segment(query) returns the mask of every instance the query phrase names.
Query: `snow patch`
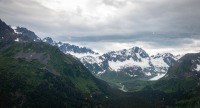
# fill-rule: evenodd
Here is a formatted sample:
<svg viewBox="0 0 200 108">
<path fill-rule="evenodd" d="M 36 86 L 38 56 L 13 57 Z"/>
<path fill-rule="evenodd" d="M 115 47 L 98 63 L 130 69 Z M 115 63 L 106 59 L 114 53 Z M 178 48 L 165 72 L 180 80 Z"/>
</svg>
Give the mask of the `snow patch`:
<svg viewBox="0 0 200 108">
<path fill-rule="evenodd" d="M 151 60 L 152 64 L 156 67 L 169 67 L 164 61 L 162 57 L 158 57 L 160 58 L 151 58 Z"/>
<path fill-rule="evenodd" d="M 116 71 L 117 71 L 125 66 L 127 67 L 131 67 L 135 66 L 140 67 L 143 69 L 149 67 L 150 67 L 149 62 L 147 59 L 141 59 L 141 62 L 137 61 L 135 61 L 132 59 L 124 61 L 123 62 L 119 61 L 114 62 L 116 61 L 108 61 L 109 65 L 111 68 L 112 69 Z"/>
<path fill-rule="evenodd" d="M 19 38 L 18 38 L 13 41 L 18 42 L 19 42 Z"/>
<path fill-rule="evenodd" d="M 153 75 L 149 72 L 145 72 L 145 75 L 149 76 Z"/>
<path fill-rule="evenodd" d="M 66 54 L 70 54 L 78 58 L 81 58 L 86 56 L 90 56 L 95 57 L 100 56 L 98 54 L 86 53 L 76 53 L 72 51 L 68 51 L 64 53 Z"/>
<path fill-rule="evenodd" d="M 57 43 L 58 47 L 62 46 L 64 44 L 58 43 L 58 45 Z"/>
<path fill-rule="evenodd" d="M 158 74 L 158 75 L 150 79 L 152 81 L 157 80 L 165 76 L 165 74 Z"/>
<path fill-rule="evenodd" d="M 197 68 L 194 70 L 199 71 L 200 71 L 200 65 L 198 64 L 197 63 Z"/>
<path fill-rule="evenodd" d="M 10 27 L 14 30 L 18 28 L 16 26 L 12 26 Z"/>
<path fill-rule="evenodd" d="M 97 74 L 97 76 L 102 74 L 105 73 L 105 69 L 104 71 L 99 71 Z"/>
<path fill-rule="evenodd" d="M 126 92 L 127 92 L 127 91 L 124 85 L 122 85 L 120 89 L 121 91 Z"/>
<path fill-rule="evenodd" d="M 47 42 L 46 38 L 44 41 L 43 39 L 43 42 Z"/>
<path fill-rule="evenodd" d="M 14 31 L 16 34 L 21 34 L 23 33 L 19 32 L 16 31 L 17 27 L 15 26 L 11 26 L 11 27 Z"/>
</svg>

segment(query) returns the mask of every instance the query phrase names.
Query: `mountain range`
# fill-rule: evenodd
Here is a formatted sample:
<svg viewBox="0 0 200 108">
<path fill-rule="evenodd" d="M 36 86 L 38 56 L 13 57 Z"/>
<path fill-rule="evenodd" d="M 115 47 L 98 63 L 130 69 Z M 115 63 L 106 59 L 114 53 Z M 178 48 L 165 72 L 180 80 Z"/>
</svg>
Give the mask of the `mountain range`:
<svg viewBox="0 0 200 108">
<path fill-rule="evenodd" d="M 200 107 L 200 57 L 200 53 L 193 53 L 180 56 L 175 56 L 169 53 L 153 55 L 149 55 L 142 49 L 138 47 L 134 47 L 130 49 L 126 49 L 118 51 L 113 51 L 100 55 L 90 49 L 60 42 L 57 43 L 46 38 L 42 40 L 33 32 L 24 28 L 17 30 L 22 27 L 13 27 L 9 26 L 4 22 L 0 20 L 0 108 L 14 107 L 45 108 L 43 107 L 69 108 L 122 108 L 134 108 L 132 107 L 141 108 L 196 108 Z M 118 77 L 121 77 L 117 80 L 122 86 L 121 91 L 117 90 L 118 86 L 108 81 L 109 77 L 113 80 Z M 83 56 L 78 58 L 70 54 L 70 52 L 82 54 L 91 54 L 95 56 Z M 103 81 L 97 78 L 103 79 L 109 82 Z M 63 45 L 64 50 L 59 47 Z M 50 41 L 52 44 L 48 45 Z M 123 91 L 130 91 L 128 92 L 121 92 Z M 131 80 L 127 80 L 128 77 Z"/>
<path fill-rule="evenodd" d="M 51 37 L 47 37 L 43 39 L 41 39 L 33 32 L 25 28 L 21 27 L 17 27 L 11 26 L 15 33 L 20 34 L 21 34 L 28 37 L 34 41 L 39 42 L 37 41 L 42 41 L 49 44 L 57 47 L 63 52 L 66 54 L 70 54 L 80 59 L 81 62 L 96 76 L 102 79 L 106 80 L 119 79 L 116 81 L 128 79 L 126 80 L 138 78 L 148 80 L 157 80 L 165 75 L 169 67 L 173 65 L 181 56 L 179 55 L 174 56 L 173 54 L 169 53 L 165 53 L 161 54 L 159 53 L 155 55 L 150 55 L 141 48 L 137 47 L 134 47 L 129 49 L 125 49 L 117 51 L 112 51 L 101 55 L 97 52 L 94 51 L 89 48 L 83 47 L 78 46 L 67 43 L 59 42 L 54 41 Z"/>
<path fill-rule="evenodd" d="M 105 82 L 94 77 L 87 68 L 85 68 L 83 64 L 70 55 L 67 55 L 62 52 L 56 47 L 45 43 L 40 40 L 33 32 L 27 31 L 27 29 L 14 30 L 4 22 L 0 20 L 0 107 L 4 108 L 13 107 L 21 107 L 38 108 L 51 107 L 55 108 L 74 107 L 101 107 L 106 106 L 104 102 L 108 100 L 112 95 L 111 91 L 115 91 Z"/>
<path fill-rule="evenodd" d="M 79 58 L 81 57 L 90 55 L 91 56 L 96 56 L 100 54 L 88 48 L 84 47 L 76 46 L 77 45 L 72 45 L 68 43 L 59 42 L 55 42 L 52 38 L 48 37 L 47 37 L 42 40 L 42 41 L 54 46 L 58 47 L 60 50 L 66 54 L 70 54 L 74 56 Z"/>
<path fill-rule="evenodd" d="M 150 55 L 141 48 L 137 47 L 134 47 L 130 49 L 125 49 L 117 51 L 113 51 L 100 55 L 99 53 L 95 52 L 88 48 L 71 45 L 67 43 L 57 42 L 53 41 L 52 38 L 48 37 L 43 39 L 43 42 L 45 42 L 51 45 L 56 46 L 63 52 L 67 54 L 70 54 L 80 59 L 80 60 L 95 76 L 100 78 L 104 80 L 115 80 L 119 81 L 123 80 L 136 79 L 153 80 L 157 80 L 165 75 L 169 67 L 173 65 L 181 56 L 179 55 L 174 56 L 173 54 L 169 53 L 165 53 L 161 54 L 159 53 L 155 55 Z M 120 77 L 118 77 L 119 75 L 120 73 Z"/>
<path fill-rule="evenodd" d="M 137 78 L 149 80 L 157 80 L 166 74 L 167 70 L 171 66 L 178 60 L 179 56 L 175 56 L 170 53 L 159 54 L 150 56 L 149 54 L 148 54 L 142 49 L 138 47 L 134 47 L 130 49 L 125 49 L 117 51 L 113 51 L 109 52 L 97 57 L 87 56 L 80 58 L 83 64 L 91 71 L 97 76 L 102 77 L 107 77 L 112 78 L 114 73 L 117 74 L 121 74 L 118 78 L 121 76 L 125 76 L 127 80 L 128 79 L 133 79 Z M 109 74 L 113 74 L 110 77 Z"/>
<path fill-rule="evenodd" d="M 133 79 L 138 78 L 148 80 L 157 80 L 165 75 L 169 67 L 173 65 L 181 56 L 179 55 L 174 56 L 173 54 L 169 53 L 167 53 L 152 55 L 147 54 L 143 49 L 138 47 L 134 47 L 130 49 L 125 49 L 117 51 L 112 51 L 101 55 L 98 53 L 90 49 L 85 47 L 81 47 L 74 45 L 70 45 L 69 43 L 55 42 L 52 38 L 48 37 L 47 37 L 43 39 L 43 42 L 45 42 L 51 45 L 56 46 L 63 52 L 66 54 L 70 54 L 80 59 L 81 62 L 96 76 L 100 78 L 105 80 L 108 79 L 116 79 L 116 78 L 120 80 L 125 79 Z M 120 74 L 120 76 L 117 75 Z"/>
</svg>

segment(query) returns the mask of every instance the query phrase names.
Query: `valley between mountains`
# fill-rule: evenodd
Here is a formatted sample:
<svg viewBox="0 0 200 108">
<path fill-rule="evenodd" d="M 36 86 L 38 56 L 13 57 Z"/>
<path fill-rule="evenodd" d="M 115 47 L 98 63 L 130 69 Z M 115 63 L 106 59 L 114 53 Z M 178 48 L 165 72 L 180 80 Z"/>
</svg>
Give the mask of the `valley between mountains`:
<svg viewBox="0 0 200 108">
<path fill-rule="evenodd" d="M 167 71 L 169 67 L 173 65 L 181 56 L 179 55 L 174 55 L 170 53 L 165 53 L 161 54 L 159 53 L 155 55 L 150 55 L 146 53 L 143 49 L 138 47 L 134 47 L 130 49 L 125 49 L 117 51 L 112 51 L 101 55 L 97 52 L 95 52 L 88 48 L 84 47 L 80 47 L 75 45 L 71 45 L 68 43 L 56 42 L 49 37 L 43 39 L 43 42 L 45 42 L 51 45 L 56 46 L 63 52 L 66 54 L 70 54 L 76 57 L 96 76 L 101 77 L 105 76 L 105 74 L 114 73 L 120 73 L 130 79 L 134 79 L 139 78 L 149 80 L 157 80 L 166 74 Z"/>
<path fill-rule="evenodd" d="M 142 48 L 135 46 L 129 49 L 124 49 L 117 51 L 113 51 L 101 54 L 85 47 L 80 47 L 69 43 L 57 42 L 48 37 L 41 39 L 34 32 L 22 27 L 16 27 L 7 25 L 6 23 L 0 20 L 0 107 L 3 108 L 13 107 L 30 108 L 83 108 L 184 108 L 196 108 L 200 107 L 200 52 L 181 55 L 174 55 L 170 53 L 161 53 L 154 55 L 150 55 Z"/>
<path fill-rule="evenodd" d="M 51 45 L 54 46 L 58 47 L 62 52 L 66 54 L 70 54 L 79 59 L 84 65 L 86 67 L 90 70 L 93 75 L 112 84 L 118 85 L 121 90 L 122 86 L 123 88 L 127 88 L 126 86 L 122 85 L 123 82 L 136 81 L 134 80 L 149 81 L 154 81 L 164 77 L 167 72 L 169 67 L 175 64 L 180 57 L 181 59 L 181 55 L 174 55 L 170 53 L 159 53 L 155 55 L 150 55 L 141 48 L 137 47 L 133 47 L 129 49 L 124 49 L 117 51 L 111 51 L 107 53 L 101 55 L 97 52 L 85 47 L 81 47 L 67 43 L 57 42 L 52 39 L 53 38 L 47 37 L 42 40 L 42 41 Z M 127 89 L 122 89 L 127 92 Z"/>
</svg>

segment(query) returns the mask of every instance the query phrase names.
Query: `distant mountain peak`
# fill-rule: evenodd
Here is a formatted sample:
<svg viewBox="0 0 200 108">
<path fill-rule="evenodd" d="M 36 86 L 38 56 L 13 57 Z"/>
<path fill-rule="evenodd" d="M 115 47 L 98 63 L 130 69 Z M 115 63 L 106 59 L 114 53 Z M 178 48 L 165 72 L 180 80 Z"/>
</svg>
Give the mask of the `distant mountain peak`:
<svg viewBox="0 0 200 108">
<path fill-rule="evenodd" d="M 107 59 L 113 61 L 120 61 L 122 62 L 127 60 L 132 59 L 135 61 L 141 61 L 141 58 L 146 58 L 150 56 L 142 49 L 138 47 L 134 47 L 130 49 L 125 49 L 117 51 L 113 51 L 106 53 L 101 56 L 103 56 Z"/>
<path fill-rule="evenodd" d="M 133 47 L 132 50 L 134 53 L 139 53 L 139 55 L 143 58 L 149 57 L 149 56 L 146 52 L 146 51 L 141 48 L 137 47 Z"/>
<path fill-rule="evenodd" d="M 100 54 L 96 52 L 95 52 L 92 50 L 88 48 L 84 47 L 76 46 L 77 45 L 72 45 L 68 43 L 59 42 L 55 42 L 52 38 L 48 37 L 47 37 L 43 39 L 43 42 L 47 43 L 51 45 L 56 46 L 63 52 L 66 54 L 70 54 L 74 56 L 79 58 L 81 57 L 90 55 L 91 56 L 97 56 Z"/>
<path fill-rule="evenodd" d="M 140 50 L 144 50 L 142 48 L 135 46 L 137 47 L 133 47 L 130 49 L 136 53 L 140 52 L 138 51 Z"/>
<path fill-rule="evenodd" d="M 148 79 L 154 78 L 151 80 L 157 80 L 165 75 L 169 67 L 173 65 L 177 60 L 177 59 L 173 54 L 169 53 L 165 53 L 161 54 L 159 53 L 155 55 L 149 56 L 146 52 L 146 51 L 141 48 L 137 47 L 133 47 L 129 49 L 125 49 L 117 51 L 113 51 L 106 53 L 101 56 L 97 57 L 88 57 L 81 58 L 81 60 L 88 69 L 89 69 L 99 77 L 107 75 L 109 75 L 110 70 L 116 72 L 116 74 L 120 73 L 121 74 L 125 74 L 122 76 L 125 76 L 135 78 L 144 78 Z M 114 74 L 113 72 L 111 73 Z"/>
<path fill-rule="evenodd" d="M 163 57 L 161 58 L 171 57 L 176 58 L 173 54 L 169 53 L 158 53 L 156 54 L 151 56 L 152 58 L 156 58 Z"/>
<path fill-rule="evenodd" d="M 29 38 L 30 40 L 38 42 L 42 40 L 35 34 L 35 33 L 31 31 L 26 28 L 17 26 L 11 26 L 11 27 L 14 31 L 16 34 L 20 34 L 24 36 Z"/>
</svg>

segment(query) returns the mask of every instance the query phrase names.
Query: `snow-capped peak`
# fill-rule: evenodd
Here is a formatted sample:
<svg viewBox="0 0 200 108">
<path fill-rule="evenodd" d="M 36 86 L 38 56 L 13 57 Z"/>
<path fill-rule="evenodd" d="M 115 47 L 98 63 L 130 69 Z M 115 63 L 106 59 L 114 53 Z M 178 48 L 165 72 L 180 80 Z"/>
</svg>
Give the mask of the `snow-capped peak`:
<svg viewBox="0 0 200 108">
<path fill-rule="evenodd" d="M 125 49 L 117 51 L 112 51 L 104 54 L 102 55 L 110 61 L 115 61 L 113 62 L 120 61 L 122 62 L 128 60 L 133 59 L 133 61 L 141 61 L 142 58 L 146 58 L 150 56 L 142 49 L 138 47 L 134 47 L 130 49 Z"/>
<path fill-rule="evenodd" d="M 101 75 L 105 73 L 110 71 L 121 72 L 126 75 L 130 77 L 136 77 L 149 78 L 152 80 L 156 80 L 164 76 L 166 73 L 169 67 L 173 65 L 176 62 L 177 58 L 173 54 L 169 53 L 165 53 L 161 54 L 159 53 L 155 55 L 149 56 L 142 48 L 136 47 L 134 47 L 130 49 L 125 49 L 117 51 L 113 51 L 106 53 L 101 56 L 97 57 L 91 57 L 81 58 L 81 60 L 85 66 L 98 76 L 100 74 L 98 74 L 100 71 Z M 99 69 L 103 69 L 101 70 L 97 70 L 97 68 Z"/>
<path fill-rule="evenodd" d="M 137 53 L 143 58 L 149 57 L 149 56 L 142 48 L 136 47 L 135 47 L 131 48 L 131 49 L 133 53 Z M 130 50 L 130 49 L 129 48 L 129 50 Z"/>
<path fill-rule="evenodd" d="M 161 53 L 163 54 L 159 53 L 155 55 L 152 55 L 151 57 L 152 62 L 153 61 L 157 61 L 159 62 L 156 62 L 156 64 L 160 64 L 159 61 L 163 61 L 164 61 L 163 64 L 167 64 L 164 66 L 171 66 L 179 59 L 177 57 L 170 53 Z"/>
</svg>

